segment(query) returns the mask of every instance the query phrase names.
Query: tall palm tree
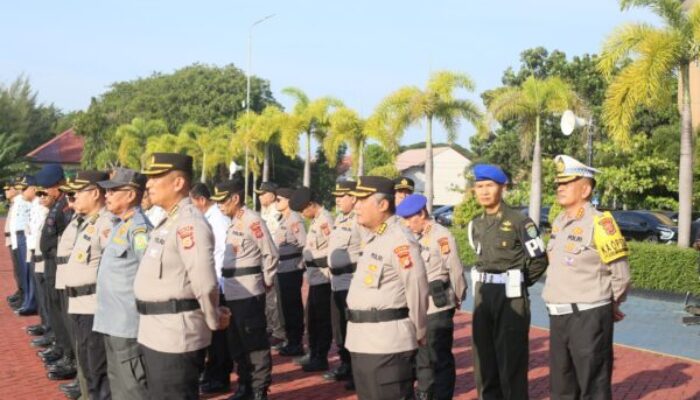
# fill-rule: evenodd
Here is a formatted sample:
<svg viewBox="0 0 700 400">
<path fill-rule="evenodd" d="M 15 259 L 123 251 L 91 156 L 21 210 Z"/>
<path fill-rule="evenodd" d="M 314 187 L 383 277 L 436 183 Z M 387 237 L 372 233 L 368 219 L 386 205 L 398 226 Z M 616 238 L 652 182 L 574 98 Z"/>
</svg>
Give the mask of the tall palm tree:
<svg viewBox="0 0 700 400">
<path fill-rule="evenodd" d="M 689 75 L 690 63 L 698 59 L 700 52 L 700 4 L 695 4 L 686 13 L 680 0 L 621 0 L 620 4 L 623 11 L 635 6 L 649 8 L 662 19 L 664 25 L 657 27 L 642 23 L 626 24 L 617 28 L 604 43 L 598 66 L 605 76 L 611 79 L 603 106 L 603 120 L 612 139 L 623 147 L 630 143 L 630 130 L 638 106 L 653 107 L 667 100 L 672 94 L 673 83 L 679 77 L 677 96 L 680 103 L 681 125 L 680 134 L 678 247 L 687 247 L 690 241 L 693 177 L 693 135 Z"/>
<path fill-rule="evenodd" d="M 305 159 L 303 179 L 303 186 L 310 187 L 311 140 L 312 136 L 320 143 L 322 142 L 327 130 L 329 122 L 329 115 L 332 108 L 339 107 L 343 105 L 341 101 L 332 97 L 323 97 L 312 100 L 299 88 L 289 87 L 282 90 L 283 93 L 293 98 L 296 102 L 293 110 L 284 121 L 284 125 L 282 129 L 287 138 L 295 137 L 297 143 L 287 143 L 289 147 L 293 147 L 298 150 L 298 138 L 300 134 L 306 135 Z"/>
<path fill-rule="evenodd" d="M 203 127 L 193 123 L 185 123 L 177 136 L 177 143 L 178 151 L 185 152 L 194 158 L 195 165 L 199 165 L 200 174 L 200 181 L 205 182 L 207 177 L 211 176 L 217 165 L 228 162 L 230 158 L 229 145 L 232 135 L 232 133 L 229 128 L 223 125 L 212 129 Z"/>
<path fill-rule="evenodd" d="M 448 142 L 453 142 L 457 137 L 457 133 L 461 118 L 478 127 L 483 115 L 476 104 L 470 100 L 455 97 L 454 90 L 462 89 L 473 93 L 475 85 L 469 75 L 448 71 L 438 71 L 431 75 L 424 90 L 414 86 L 404 87 L 391 94 L 381 102 L 376 111 L 377 117 L 388 134 L 394 137 L 400 137 L 407 127 L 415 124 L 426 123 L 426 141 L 425 194 L 428 200 L 427 205 L 428 210 L 432 211 L 433 197 L 433 170 L 432 127 L 434 122 L 440 122 L 446 130 L 448 135 Z"/>
<path fill-rule="evenodd" d="M 289 153 L 289 151 L 294 151 L 294 149 L 290 149 L 286 145 L 291 140 L 284 140 L 282 136 L 284 123 L 287 116 L 277 106 L 267 106 L 260 114 L 253 126 L 253 130 L 256 140 L 262 143 L 263 149 L 263 157 L 262 182 L 268 182 L 270 173 L 270 150 L 272 145 L 281 145 L 284 154 L 291 158 L 295 157 L 295 153 Z"/>
<path fill-rule="evenodd" d="M 138 169 L 145 167 L 145 163 L 147 159 L 147 155 L 143 150 L 146 145 L 148 138 L 154 136 L 159 136 L 168 132 L 167 124 L 162 120 L 146 120 L 142 118 L 134 118 L 131 123 L 122 125 L 117 128 L 114 138 L 118 141 L 117 158 L 120 164 L 129 168 Z"/>
<path fill-rule="evenodd" d="M 489 114 L 499 121 L 516 119 L 521 133 L 522 152 L 532 147 L 532 160 L 530 197 L 528 214 L 533 221 L 539 225 L 541 209 L 541 191 L 542 159 L 540 137 L 542 119 L 548 115 L 561 112 L 570 107 L 578 106 L 578 97 L 568 84 L 558 77 L 550 77 L 543 80 L 530 76 L 518 87 L 508 87 L 498 90 L 489 102 L 488 107 Z"/>
</svg>

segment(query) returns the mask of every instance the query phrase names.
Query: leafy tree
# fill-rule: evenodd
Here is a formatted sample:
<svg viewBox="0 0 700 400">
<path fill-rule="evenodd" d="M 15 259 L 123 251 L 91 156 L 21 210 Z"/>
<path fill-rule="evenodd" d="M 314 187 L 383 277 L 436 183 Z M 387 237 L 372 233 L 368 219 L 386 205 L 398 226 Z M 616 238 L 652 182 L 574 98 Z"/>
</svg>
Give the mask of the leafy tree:
<svg viewBox="0 0 700 400">
<path fill-rule="evenodd" d="M 692 126 L 689 72 L 690 64 L 700 56 L 700 4 L 694 4 L 686 14 L 683 8 L 683 3 L 675 0 L 620 0 L 622 11 L 634 7 L 647 7 L 661 18 L 663 26 L 658 27 L 643 23 L 627 24 L 621 26 L 605 41 L 598 66 L 605 76 L 611 79 L 604 105 L 603 118 L 610 136 L 618 145 L 630 147 L 631 141 L 631 129 L 638 106 L 653 107 L 666 101 L 671 95 L 678 73 L 681 84 L 676 88 L 681 107 L 679 182 L 679 226 L 678 247 L 688 247 L 690 240 L 693 180 L 693 131 Z"/>
<path fill-rule="evenodd" d="M 376 113 L 384 130 L 392 137 L 400 137 L 409 126 L 419 124 L 424 121 L 426 125 L 426 160 L 425 173 L 426 177 L 425 194 L 428 200 L 427 209 L 432 212 L 433 192 L 433 165 L 432 142 L 432 122 L 440 122 L 448 132 L 448 142 L 453 142 L 456 138 L 460 122 L 463 118 L 475 126 L 481 121 L 482 115 L 477 105 L 472 101 L 455 97 L 454 91 L 458 89 L 473 91 L 475 86 L 470 77 L 465 74 L 446 71 L 439 71 L 432 74 L 424 90 L 414 86 L 403 87 L 386 97 L 377 108 Z"/>
<path fill-rule="evenodd" d="M 364 161 L 365 165 L 364 168 L 369 175 L 375 175 L 371 172 L 376 168 L 381 166 L 394 165 L 394 158 L 384 146 L 376 143 L 370 143 L 365 147 L 364 154 Z M 396 176 L 398 176 L 398 172 L 397 170 Z"/>
<path fill-rule="evenodd" d="M 147 121 L 141 118 L 134 118 L 131 123 L 122 125 L 117 128 L 114 138 L 117 143 L 117 159 L 121 165 L 132 169 L 139 170 L 144 168 L 148 157 L 150 153 L 144 152 L 148 138 L 152 136 L 159 136 L 168 133 L 167 126 L 163 120 L 153 120 Z M 112 153 L 113 149 L 104 149 L 103 151 Z"/>
<path fill-rule="evenodd" d="M 232 136 L 232 132 L 227 126 L 223 125 L 211 129 L 203 127 L 193 123 L 188 123 L 183 126 L 178 135 L 177 140 L 178 152 L 184 152 L 193 157 L 196 166 L 200 173 L 200 181 L 204 183 L 208 177 L 212 176 L 217 165 L 222 164 L 227 164 L 230 159 L 230 153 L 228 147 L 229 142 Z"/>
<path fill-rule="evenodd" d="M 335 186 L 337 176 L 336 163 L 330 163 L 321 147 L 316 150 L 315 162 L 312 165 L 311 186 L 321 202 L 326 208 L 331 209 L 334 205 L 334 198 L 331 194 Z M 345 152 L 347 148 L 343 144 L 337 151 L 335 157 L 337 161 Z"/>
</svg>

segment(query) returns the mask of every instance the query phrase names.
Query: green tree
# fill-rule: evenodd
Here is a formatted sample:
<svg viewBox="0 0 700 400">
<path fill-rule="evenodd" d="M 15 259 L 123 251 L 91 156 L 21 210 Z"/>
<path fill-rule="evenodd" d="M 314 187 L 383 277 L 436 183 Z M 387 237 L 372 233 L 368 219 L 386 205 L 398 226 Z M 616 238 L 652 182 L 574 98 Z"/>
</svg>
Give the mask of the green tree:
<svg viewBox="0 0 700 400">
<path fill-rule="evenodd" d="M 332 97 L 323 97 L 312 100 L 300 89 L 293 87 L 286 87 L 282 92 L 295 100 L 295 105 L 293 110 L 284 121 L 283 131 L 286 138 L 290 138 L 291 142 L 287 147 L 295 149 L 294 154 L 298 153 L 299 143 L 298 137 L 303 133 L 306 139 L 305 148 L 305 159 L 303 181 L 303 186 L 309 187 L 310 183 L 311 165 L 311 141 L 313 136 L 318 143 L 322 143 L 328 129 L 330 113 L 332 109 L 343 105 L 341 101 Z"/>
<path fill-rule="evenodd" d="M 540 222 L 542 182 L 541 124 L 544 116 L 559 112 L 572 107 L 577 103 L 577 97 L 568 84 L 558 77 L 551 77 L 541 80 L 531 76 L 524 81 L 520 87 L 507 87 L 497 91 L 487 105 L 490 114 L 499 121 L 512 120 L 516 121 L 521 139 L 521 151 L 525 153 L 532 149 L 531 184 L 530 189 L 529 216 L 536 223 Z"/>
<path fill-rule="evenodd" d="M 200 173 L 200 181 L 204 183 L 206 179 L 214 174 L 216 167 L 220 164 L 227 164 L 230 159 L 229 143 L 233 135 L 231 131 L 227 126 L 223 125 L 211 129 L 192 123 L 187 123 L 181 129 L 177 137 L 177 146 L 178 152 L 183 152 L 193 157 L 196 168 Z"/>
<path fill-rule="evenodd" d="M 154 136 L 159 136 L 168 133 L 167 126 L 163 120 L 151 120 L 147 121 L 141 118 L 134 118 L 130 124 L 125 124 L 118 127 L 114 137 L 117 144 L 117 159 L 121 165 L 132 169 L 139 170 L 144 168 L 149 154 L 144 151 L 149 137 Z M 106 149 L 102 151 L 112 152 L 112 149 Z"/>
<path fill-rule="evenodd" d="M 696 4 L 686 13 L 682 2 L 675 0 L 620 0 L 621 9 L 626 10 L 632 7 L 647 7 L 662 19 L 663 25 L 658 27 L 642 23 L 621 25 L 604 43 L 598 67 L 611 80 L 604 104 L 603 119 L 608 128 L 608 134 L 619 145 L 629 147 L 632 124 L 639 106 L 653 107 L 666 101 L 671 94 L 678 75 L 681 81 L 676 90 L 681 106 L 679 181 L 679 226 L 678 247 L 688 247 L 690 239 L 693 181 L 693 137 L 689 74 L 690 63 L 700 55 L 700 4 Z"/>
<path fill-rule="evenodd" d="M 434 122 L 441 123 L 448 133 L 448 141 L 452 143 L 456 139 L 461 118 L 476 126 L 481 122 L 482 115 L 477 105 L 472 101 L 455 97 L 455 90 L 462 89 L 470 92 L 475 89 L 475 85 L 468 75 L 449 71 L 438 71 L 431 75 L 424 90 L 414 86 L 403 87 L 391 94 L 382 101 L 375 112 L 380 121 L 380 124 L 390 137 L 399 138 L 409 126 L 426 122 L 426 133 L 425 194 L 428 200 L 427 209 L 432 212 L 433 192 L 433 165 L 432 142 L 432 127 Z"/>
</svg>

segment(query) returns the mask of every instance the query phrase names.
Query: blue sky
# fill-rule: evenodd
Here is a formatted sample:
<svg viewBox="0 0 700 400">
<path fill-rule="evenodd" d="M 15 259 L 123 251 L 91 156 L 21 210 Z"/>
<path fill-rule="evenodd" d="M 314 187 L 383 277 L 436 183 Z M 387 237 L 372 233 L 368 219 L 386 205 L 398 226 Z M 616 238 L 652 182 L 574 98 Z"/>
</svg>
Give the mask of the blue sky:
<svg viewBox="0 0 700 400">
<path fill-rule="evenodd" d="M 366 116 L 385 95 L 404 85 L 423 85 L 431 71 L 447 69 L 469 73 L 475 81 L 479 92 L 499 85 L 502 73 L 509 66 L 518 67 L 520 51 L 535 46 L 564 50 L 569 56 L 598 51 L 604 39 L 618 24 L 629 21 L 657 22 L 650 13 L 636 10 L 621 12 L 615 0 L 597 0 L 383 1 L 163 1 L 147 0 L 95 1 L 14 1 L 3 4 L 0 28 L 0 83 L 7 84 L 23 73 L 29 77 L 42 102 L 52 103 L 67 111 L 87 108 L 91 97 L 103 93 L 112 82 L 146 76 L 155 71 L 168 72 L 196 62 L 220 65 L 231 63 L 246 69 L 248 28 L 253 21 L 273 13 L 274 17 L 255 28 L 253 39 L 253 73 L 270 80 L 274 94 L 283 105 L 290 107 L 290 100 L 279 93 L 282 88 L 293 85 L 302 88 L 312 97 L 334 95 Z M 423 140 L 423 131 L 414 127 L 404 136 L 403 144 Z M 458 142 L 465 146 L 473 128 L 463 125 Z M 434 141 L 444 140 L 444 133 L 437 130 Z M 468 96 L 480 102 L 476 93 Z"/>
</svg>

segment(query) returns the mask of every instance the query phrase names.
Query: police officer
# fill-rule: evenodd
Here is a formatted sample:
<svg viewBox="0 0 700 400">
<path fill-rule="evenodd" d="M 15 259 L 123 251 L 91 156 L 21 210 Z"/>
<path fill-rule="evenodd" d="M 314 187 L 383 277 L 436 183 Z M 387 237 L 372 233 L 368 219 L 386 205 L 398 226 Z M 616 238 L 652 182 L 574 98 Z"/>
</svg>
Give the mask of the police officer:
<svg viewBox="0 0 700 400">
<path fill-rule="evenodd" d="M 12 221 L 12 217 L 14 213 L 14 200 L 18 193 L 14 187 L 14 178 L 13 178 L 4 185 L 4 195 L 8 206 L 7 217 L 5 220 L 4 232 L 5 240 L 5 244 L 8 248 L 10 254 L 13 267 L 13 274 L 17 289 L 13 294 L 7 297 L 8 304 L 14 309 L 19 308 L 23 299 L 23 295 L 21 292 L 21 281 L 19 271 L 19 265 L 17 261 L 16 254 L 13 245 L 13 236 L 11 231 Z"/>
<path fill-rule="evenodd" d="M 506 174 L 497 166 L 480 164 L 474 166 L 474 193 L 484 212 L 469 223 L 468 232 L 470 242 L 477 255 L 477 261 L 471 272 L 474 295 L 473 333 L 475 377 L 479 397 L 483 399 L 528 399 L 528 337 L 530 322 L 529 302 L 527 288 L 536 282 L 546 269 L 547 259 L 542 240 L 534 222 L 502 201 L 503 191 L 507 182 Z"/>
<path fill-rule="evenodd" d="M 361 176 L 352 194 L 358 198 L 356 209 L 358 222 L 369 230 L 351 284 L 347 300 L 348 306 L 348 321 L 346 347 L 351 352 L 354 380 L 359 399 L 413 399 L 413 363 L 416 350 L 419 344 L 424 345 L 426 332 L 426 314 L 428 306 L 428 286 L 425 267 L 421 258 L 418 244 L 400 220 L 394 214 L 394 183 L 387 178 L 372 176 Z"/>
<path fill-rule="evenodd" d="M 463 274 L 463 267 L 459 257 L 459 252 L 454 238 L 449 230 L 431 219 L 426 208 L 427 198 L 419 194 L 411 194 L 397 208 L 397 214 L 404 219 L 409 229 L 417 236 L 421 249 L 421 254 L 427 270 L 430 296 L 427 319 L 427 345 L 419 348 L 416 358 L 417 398 L 421 400 L 433 399 L 438 400 L 448 400 L 453 398 L 456 373 L 454 357 L 452 353 L 455 309 L 459 307 L 466 294 L 466 281 Z"/>
<path fill-rule="evenodd" d="M 226 236 L 231 222 L 230 218 L 222 213 L 215 203 L 210 198 L 212 194 L 205 183 L 197 183 L 192 186 L 189 194 L 193 204 L 202 213 L 212 229 L 214 237 L 214 254 L 215 268 L 220 290 L 220 304 L 226 304 L 223 295 L 223 285 L 224 279 L 221 274 L 226 244 Z M 230 391 L 230 376 L 233 366 L 230 356 L 227 343 L 227 330 L 222 330 L 212 331 L 212 341 L 207 350 L 205 368 L 200 381 L 200 393 L 205 394 L 223 393 Z"/>
<path fill-rule="evenodd" d="M 110 230 L 100 261 L 97 275 L 96 290 L 97 305 L 94 317 L 93 329 L 103 335 L 109 385 L 113 398 L 121 399 L 148 400 L 145 371 L 137 340 L 139 316 L 136 307 L 133 287 L 138 265 L 144 254 L 152 227 L 141 209 L 140 204 L 146 181 L 145 176 L 133 170 L 122 168 L 116 168 L 111 179 L 99 181 L 98 185 L 106 191 L 106 209 L 111 213 Z"/>
<path fill-rule="evenodd" d="M 307 301 L 307 309 L 309 352 L 309 359 L 302 363 L 302 369 L 306 372 L 324 371 L 328 369 L 328 354 L 332 340 L 331 297 L 330 272 L 328 270 L 328 250 L 329 238 L 333 225 L 333 219 L 331 215 L 319 202 L 309 188 L 303 187 L 294 191 L 290 200 L 290 208 L 311 222 L 303 250 L 307 276 L 306 277 L 309 287 Z"/>
<path fill-rule="evenodd" d="M 97 270 L 111 231 L 111 213 L 105 209 L 105 191 L 97 183 L 109 179 L 109 174 L 104 171 L 79 171 L 70 186 L 75 192 L 74 211 L 85 216 L 84 222 L 78 227 L 78 233 L 65 269 L 65 292 L 68 298 L 68 312 L 73 328 L 76 344 L 76 351 L 79 365 L 85 377 L 88 392 L 87 396 L 91 399 L 110 399 L 111 396 L 107 374 L 107 362 L 105 352 L 104 340 L 101 334 L 93 331 L 94 314 L 97 307 L 96 292 Z"/>
<path fill-rule="evenodd" d="M 328 251 L 329 268 L 331 275 L 331 284 L 333 300 L 337 321 L 335 329 L 335 339 L 341 363 L 338 367 L 324 374 L 324 379 L 332 381 L 347 380 L 346 389 L 354 390 L 352 379 L 351 357 L 344 344 L 347 336 L 347 318 L 346 314 L 348 290 L 360 255 L 362 235 L 365 234 L 365 229 L 358 224 L 354 210 L 356 198 L 349 193 L 356 188 L 356 181 L 341 181 L 336 184 L 335 189 L 332 193 L 335 199 L 338 214 L 334 222 L 332 231 L 329 238 Z"/>
<path fill-rule="evenodd" d="M 233 316 L 228 330 L 229 344 L 232 359 L 236 361 L 239 379 L 237 392 L 229 400 L 251 399 L 260 400 L 267 399 L 267 391 L 271 381 L 272 362 L 266 326 L 265 305 L 265 292 L 272 289 L 279 256 L 273 240 L 263 221 L 257 213 L 244 206 L 244 187 L 240 181 L 229 180 L 216 185 L 212 200 L 218 202 L 221 211 L 233 219 L 228 231 L 222 273 L 224 280 L 224 296 Z"/>
<path fill-rule="evenodd" d="M 167 215 L 152 231 L 146 251 L 139 265 L 134 284 L 137 309 L 140 315 L 138 338 L 145 366 L 150 399 L 198 399 L 198 376 L 203 367 L 206 348 L 210 344 L 212 330 L 222 329 L 228 325 L 229 311 L 219 305 L 219 290 L 213 260 L 214 241 L 211 229 L 201 213 L 192 204 L 188 194 L 192 177 L 192 158 L 186 155 L 171 153 L 153 153 L 150 163 L 143 173 L 148 176 L 147 189 L 152 202 L 166 211 Z"/>
<path fill-rule="evenodd" d="M 26 260 L 27 256 L 27 238 L 26 234 L 28 231 L 31 208 L 31 203 L 24 197 L 24 192 L 28 187 L 27 176 L 22 176 L 14 183 L 14 189 L 18 193 L 13 199 L 12 213 L 10 227 L 12 246 L 17 261 L 19 277 L 19 290 L 21 294 L 17 303 L 20 306 L 15 309 L 15 313 L 22 316 L 33 315 L 36 313 L 32 287 L 29 281 L 30 275 L 29 267 Z"/>
<path fill-rule="evenodd" d="M 279 264 L 277 272 L 279 288 L 279 299 L 281 306 L 287 340 L 286 345 L 279 349 L 279 354 L 283 356 L 304 356 L 302 340 L 304 329 L 304 313 L 301 290 L 303 279 L 303 266 L 302 250 L 306 240 L 306 234 L 304 225 L 299 214 L 289 208 L 289 203 L 293 190 L 289 188 L 278 188 L 275 193 L 277 197 L 276 207 L 282 216 L 277 230 L 272 233 L 279 251 Z"/>
<path fill-rule="evenodd" d="M 275 275 L 274 290 L 268 290 L 266 294 L 266 313 L 268 330 L 271 336 L 271 345 L 277 349 L 281 348 L 286 340 L 286 335 L 281 316 L 281 307 L 277 297 L 278 286 L 277 279 Z M 260 215 L 267 226 L 269 232 L 276 232 L 280 221 L 282 217 L 276 207 L 276 196 L 275 192 L 278 188 L 278 185 L 272 182 L 263 182 L 255 192 L 258 194 L 258 198 L 260 202 Z"/>
<path fill-rule="evenodd" d="M 43 256 L 39 247 L 40 234 L 46 219 L 49 209 L 43 205 L 43 198 L 38 195 L 38 188 L 35 187 L 35 197 L 32 203 L 32 210 L 30 218 L 30 234 L 28 240 L 28 247 L 30 250 L 31 263 L 35 287 L 35 294 L 37 302 L 37 307 L 39 312 L 41 323 L 37 325 L 32 325 L 27 328 L 27 333 L 33 336 L 38 336 L 52 333 L 48 313 L 48 305 L 45 298 L 44 279 L 44 267 Z"/>
<path fill-rule="evenodd" d="M 555 179 L 557 200 L 564 210 L 552 223 L 552 233 L 547 248 L 550 265 L 542 295 L 550 315 L 550 382 L 553 399 L 612 399 L 611 382 L 613 366 L 613 323 L 622 320 L 625 315 L 620 310 L 620 305 L 625 299 L 630 283 L 630 274 L 628 260 L 629 252 L 625 240 L 610 212 L 598 212 L 590 202 L 595 186 L 595 175 L 598 171 L 566 155 L 559 155 L 554 159 L 558 174 Z"/>
<path fill-rule="evenodd" d="M 399 177 L 394 180 L 395 200 L 397 206 L 408 196 L 414 193 L 415 189 L 415 183 L 413 179 L 405 177 Z"/>
</svg>

